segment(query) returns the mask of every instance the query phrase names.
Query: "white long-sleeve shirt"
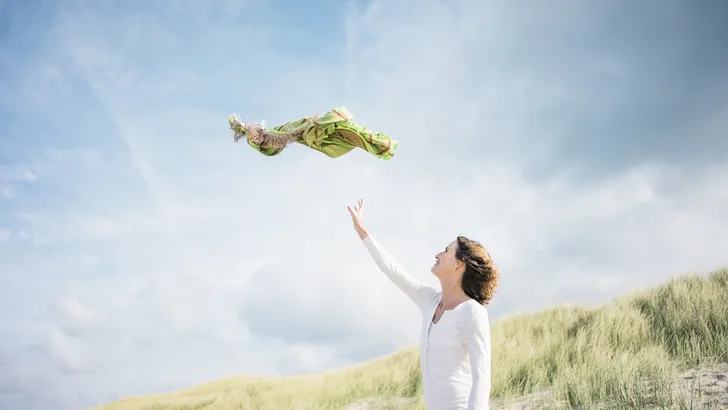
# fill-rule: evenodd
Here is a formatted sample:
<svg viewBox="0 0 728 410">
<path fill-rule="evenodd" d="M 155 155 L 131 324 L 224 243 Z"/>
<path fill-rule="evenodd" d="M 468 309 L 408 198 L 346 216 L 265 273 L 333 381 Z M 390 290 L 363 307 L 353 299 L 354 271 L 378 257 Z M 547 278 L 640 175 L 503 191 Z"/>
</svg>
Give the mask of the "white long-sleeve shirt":
<svg viewBox="0 0 728 410">
<path fill-rule="evenodd" d="M 489 320 L 486 308 L 475 300 L 470 299 L 451 310 L 446 310 L 436 325 L 432 321 L 433 315 L 442 298 L 442 292 L 411 277 L 372 236 L 369 235 L 362 241 L 379 268 L 406 295 L 416 304 L 422 315 L 422 323 L 419 349 L 422 375 L 424 400 L 428 410 L 489 410 L 489 399 L 491 387 L 491 353 Z"/>
</svg>

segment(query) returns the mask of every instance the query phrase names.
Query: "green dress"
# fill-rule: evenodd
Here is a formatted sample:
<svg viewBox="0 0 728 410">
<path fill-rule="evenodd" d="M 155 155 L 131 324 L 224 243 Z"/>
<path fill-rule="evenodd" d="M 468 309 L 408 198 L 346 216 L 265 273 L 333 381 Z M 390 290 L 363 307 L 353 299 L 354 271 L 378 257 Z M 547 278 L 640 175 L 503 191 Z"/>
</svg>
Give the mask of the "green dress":
<svg viewBox="0 0 728 410">
<path fill-rule="evenodd" d="M 244 124 L 233 114 L 228 117 L 230 126 L 234 133 L 234 141 L 238 142 L 241 138 L 245 137 L 249 145 L 266 156 L 276 156 L 289 144 L 295 142 L 305 145 L 326 155 L 331 158 L 339 157 L 358 147 L 381 159 L 388 160 L 392 158 L 398 146 L 398 142 L 390 138 L 387 134 L 371 131 L 350 121 L 353 116 L 345 107 L 341 106 L 331 110 L 321 117 L 306 117 L 270 128 L 257 124 Z"/>
</svg>

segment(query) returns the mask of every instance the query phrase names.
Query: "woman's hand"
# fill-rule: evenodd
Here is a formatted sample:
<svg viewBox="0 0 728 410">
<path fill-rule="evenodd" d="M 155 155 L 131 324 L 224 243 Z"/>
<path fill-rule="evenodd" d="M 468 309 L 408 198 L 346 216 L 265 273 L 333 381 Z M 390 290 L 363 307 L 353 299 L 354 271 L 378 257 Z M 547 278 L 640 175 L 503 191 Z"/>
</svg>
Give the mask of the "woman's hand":
<svg viewBox="0 0 728 410">
<path fill-rule="evenodd" d="M 368 234 L 363 224 L 363 201 L 361 198 L 354 207 L 347 205 L 347 208 L 351 216 L 354 227 L 357 232 L 362 240 L 366 238 Z"/>
</svg>

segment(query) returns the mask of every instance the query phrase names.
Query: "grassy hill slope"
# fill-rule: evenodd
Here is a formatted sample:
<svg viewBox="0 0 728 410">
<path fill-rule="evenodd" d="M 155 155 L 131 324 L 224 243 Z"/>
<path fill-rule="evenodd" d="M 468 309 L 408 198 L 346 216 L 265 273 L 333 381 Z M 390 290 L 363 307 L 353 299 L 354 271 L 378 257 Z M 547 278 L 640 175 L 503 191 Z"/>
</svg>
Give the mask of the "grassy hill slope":
<svg viewBox="0 0 728 410">
<path fill-rule="evenodd" d="M 609 304 L 595 309 L 569 307 L 549 309 L 535 314 L 513 316 L 494 323 L 492 331 L 493 355 L 493 398 L 506 400 L 544 392 L 567 408 L 695 408 L 674 382 L 679 372 L 714 363 L 728 363 L 728 268 L 707 275 L 689 275 L 674 279 L 659 287 L 621 297 Z M 416 349 L 410 348 L 367 363 L 327 373 L 278 379 L 230 378 L 167 394 L 124 399 L 98 408 L 105 410 L 134 410 L 333 409 L 342 409 L 362 399 L 382 398 L 376 408 L 422 409 L 419 365 Z"/>
</svg>

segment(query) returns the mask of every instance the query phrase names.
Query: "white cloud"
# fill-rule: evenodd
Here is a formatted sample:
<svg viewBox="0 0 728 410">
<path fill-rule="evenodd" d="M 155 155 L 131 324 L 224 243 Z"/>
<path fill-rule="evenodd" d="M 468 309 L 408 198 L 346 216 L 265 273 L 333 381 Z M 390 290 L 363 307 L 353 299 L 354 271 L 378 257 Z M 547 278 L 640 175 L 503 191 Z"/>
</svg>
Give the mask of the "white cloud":
<svg viewBox="0 0 728 410">
<path fill-rule="evenodd" d="M 3 246 L 8 243 L 12 235 L 12 231 L 8 228 L 0 227 L 0 246 Z"/>
<path fill-rule="evenodd" d="M 66 334 L 63 330 L 55 329 L 49 333 L 48 337 L 43 343 L 43 349 L 45 353 L 54 365 L 56 365 L 61 372 L 66 373 L 82 372 L 90 370 L 92 365 L 88 344 L 81 339 Z"/>
<path fill-rule="evenodd" d="M 19 184 L 35 182 L 38 177 L 38 173 L 26 166 L 0 166 L 0 198 L 11 199 L 16 197 L 16 188 Z"/>
<path fill-rule="evenodd" d="M 337 351 L 330 346 L 325 346 L 305 344 L 292 344 L 287 346 L 280 358 L 278 365 L 278 371 L 283 374 L 293 374 L 310 373 L 330 370 L 343 364 L 336 359 Z"/>
<path fill-rule="evenodd" d="M 98 312 L 86 305 L 76 296 L 66 296 L 57 298 L 55 305 L 60 323 L 65 331 L 69 332 L 73 335 L 81 334 L 94 331 L 102 324 L 103 317 Z"/>
</svg>

